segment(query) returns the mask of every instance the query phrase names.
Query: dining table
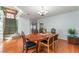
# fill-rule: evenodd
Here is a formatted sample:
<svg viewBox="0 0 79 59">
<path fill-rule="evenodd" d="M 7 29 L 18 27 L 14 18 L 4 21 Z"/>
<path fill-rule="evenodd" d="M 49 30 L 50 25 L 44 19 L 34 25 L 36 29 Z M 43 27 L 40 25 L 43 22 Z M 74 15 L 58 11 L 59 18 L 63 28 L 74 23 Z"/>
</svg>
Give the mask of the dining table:
<svg viewBox="0 0 79 59">
<path fill-rule="evenodd" d="M 43 40 L 47 40 L 48 37 L 52 35 L 53 34 L 49 34 L 37 33 L 32 33 L 27 35 L 26 34 L 26 38 L 31 41 L 38 43 L 37 44 L 36 52 L 38 53 L 40 49 L 40 42 Z M 53 37 L 55 35 L 54 33 Z"/>
</svg>

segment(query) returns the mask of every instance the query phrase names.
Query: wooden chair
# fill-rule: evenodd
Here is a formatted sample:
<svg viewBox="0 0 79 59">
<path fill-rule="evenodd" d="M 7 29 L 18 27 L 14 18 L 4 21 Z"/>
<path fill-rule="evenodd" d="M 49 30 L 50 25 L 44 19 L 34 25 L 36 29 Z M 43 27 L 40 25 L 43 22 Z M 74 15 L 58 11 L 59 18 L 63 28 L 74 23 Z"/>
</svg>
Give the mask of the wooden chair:
<svg viewBox="0 0 79 59">
<path fill-rule="evenodd" d="M 27 54 L 28 50 L 36 47 L 36 43 L 29 41 L 26 37 L 25 39 L 25 34 L 22 32 L 23 44 L 23 53 L 25 49 Z"/>
<path fill-rule="evenodd" d="M 53 37 L 54 39 L 54 49 L 55 51 L 58 47 L 58 34 L 57 34 Z"/>
<path fill-rule="evenodd" d="M 51 36 L 47 38 L 49 40 L 44 40 L 39 43 L 47 47 L 48 49 L 48 54 L 50 51 L 50 46 L 53 46 L 53 42 L 54 42 L 53 38 L 52 34 Z"/>
</svg>

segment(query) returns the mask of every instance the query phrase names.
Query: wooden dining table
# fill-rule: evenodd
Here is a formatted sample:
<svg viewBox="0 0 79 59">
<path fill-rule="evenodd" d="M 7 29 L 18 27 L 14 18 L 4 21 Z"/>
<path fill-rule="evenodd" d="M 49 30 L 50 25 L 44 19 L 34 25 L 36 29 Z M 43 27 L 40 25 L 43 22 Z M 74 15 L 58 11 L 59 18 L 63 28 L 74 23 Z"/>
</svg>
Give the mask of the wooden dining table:
<svg viewBox="0 0 79 59">
<path fill-rule="evenodd" d="M 37 34 L 31 33 L 33 34 L 26 35 L 26 38 L 29 40 L 37 43 L 37 50 L 36 48 L 37 54 L 39 52 L 40 48 L 39 49 L 40 43 L 40 41 L 45 40 L 47 40 L 48 37 L 52 35 L 50 34 L 46 35 L 48 34 L 43 34 L 39 33 Z"/>
</svg>

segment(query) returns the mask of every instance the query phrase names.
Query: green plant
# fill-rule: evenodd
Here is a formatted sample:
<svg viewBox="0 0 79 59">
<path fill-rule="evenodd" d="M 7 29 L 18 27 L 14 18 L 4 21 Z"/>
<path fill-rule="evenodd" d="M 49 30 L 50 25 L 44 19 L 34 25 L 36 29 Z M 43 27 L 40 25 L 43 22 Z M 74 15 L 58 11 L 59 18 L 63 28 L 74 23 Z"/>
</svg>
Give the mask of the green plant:
<svg viewBox="0 0 79 59">
<path fill-rule="evenodd" d="M 72 35 L 75 35 L 76 33 L 76 29 L 74 28 L 70 28 L 69 30 L 68 28 L 68 33 Z"/>
</svg>

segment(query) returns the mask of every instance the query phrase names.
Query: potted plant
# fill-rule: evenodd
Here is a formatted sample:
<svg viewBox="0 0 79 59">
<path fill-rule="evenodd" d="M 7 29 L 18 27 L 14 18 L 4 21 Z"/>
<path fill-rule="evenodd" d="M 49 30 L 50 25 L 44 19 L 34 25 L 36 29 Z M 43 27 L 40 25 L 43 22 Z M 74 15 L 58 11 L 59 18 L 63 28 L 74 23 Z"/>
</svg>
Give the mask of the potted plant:
<svg viewBox="0 0 79 59">
<path fill-rule="evenodd" d="M 70 28 L 68 31 L 69 35 L 68 36 L 68 43 L 73 44 L 79 44 L 79 37 L 77 37 L 77 33 L 75 28 Z"/>
<path fill-rule="evenodd" d="M 77 33 L 76 34 L 76 29 L 75 28 L 71 28 L 67 30 L 69 31 L 68 32 L 70 37 L 74 37 Z"/>
</svg>

